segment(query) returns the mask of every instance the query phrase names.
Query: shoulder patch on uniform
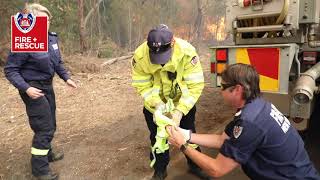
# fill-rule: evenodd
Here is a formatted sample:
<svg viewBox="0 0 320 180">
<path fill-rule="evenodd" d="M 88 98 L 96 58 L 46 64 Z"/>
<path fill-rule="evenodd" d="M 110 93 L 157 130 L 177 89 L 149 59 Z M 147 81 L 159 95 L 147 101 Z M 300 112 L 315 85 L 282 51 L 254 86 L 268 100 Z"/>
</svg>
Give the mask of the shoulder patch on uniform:
<svg viewBox="0 0 320 180">
<path fill-rule="evenodd" d="M 198 56 L 194 56 L 191 60 L 190 62 L 192 65 L 196 65 L 198 63 L 199 59 L 199 57 Z"/>
<path fill-rule="evenodd" d="M 55 32 L 49 32 L 50 35 L 57 36 L 57 33 Z"/>
<path fill-rule="evenodd" d="M 243 130 L 243 127 L 241 126 L 234 126 L 233 130 L 233 134 L 236 139 L 240 136 Z"/>
<path fill-rule="evenodd" d="M 53 49 L 56 50 L 58 49 L 58 44 L 52 44 Z"/>
</svg>

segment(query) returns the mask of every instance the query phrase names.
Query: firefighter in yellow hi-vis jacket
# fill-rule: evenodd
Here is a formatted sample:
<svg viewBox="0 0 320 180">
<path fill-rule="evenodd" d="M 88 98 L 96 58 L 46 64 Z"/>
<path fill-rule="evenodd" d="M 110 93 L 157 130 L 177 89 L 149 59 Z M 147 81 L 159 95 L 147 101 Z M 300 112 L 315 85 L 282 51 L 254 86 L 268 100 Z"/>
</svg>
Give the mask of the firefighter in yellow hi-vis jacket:
<svg viewBox="0 0 320 180">
<path fill-rule="evenodd" d="M 153 114 L 158 108 L 162 108 L 169 99 L 173 100 L 175 108 L 172 114 L 172 118 L 176 125 L 182 128 L 191 130 L 195 133 L 195 119 L 196 107 L 195 105 L 201 94 L 204 86 L 204 77 L 199 58 L 194 47 L 184 40 L 174 37 L 173 34 L 166 25 L 162 24 L 149 32 L 147 40 L 136 49 L 132 61 L 132 84 L 137 90 L 144 100 L 144 107 L 143 111 L 150 134 L 151 143 L 153 146 L 156 140 L 155 136 L 157 132 L 157 127 L 153 120 Z M 169 150 L 164 153 L 156 154 L 156 164 L 153 166 L 155 171 L 152 179 L 164 179 L 167 175 L 166 167 L 169 162 Z M 208 178 L 198 166 L 193 163 L 188 157 L 189 172 L 190 172 L 204 179 Z M 150 159 L 153 159 L 152 153 L 150 153 Z"/>
</svg>

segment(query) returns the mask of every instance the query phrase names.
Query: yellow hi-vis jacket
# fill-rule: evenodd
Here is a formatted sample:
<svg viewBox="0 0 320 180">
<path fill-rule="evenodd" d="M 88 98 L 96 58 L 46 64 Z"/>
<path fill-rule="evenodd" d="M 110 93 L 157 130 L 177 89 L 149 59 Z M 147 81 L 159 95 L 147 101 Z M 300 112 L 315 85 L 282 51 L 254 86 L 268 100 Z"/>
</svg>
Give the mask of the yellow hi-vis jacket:
<svg viewBox="0 0 320 180">
<path fill-rule="evenodd" d="M 193 107 L 199 98 L 204 87 L 204 80 L 202 68 L 198 56 L 194 47 L 187 42 L 179 38 L 175 38 L 175 43 L 173 47 L 172 57 L 163 67 L 158 64 L 152 64 L 149 55 L 149 48 L 146 41 L 140 45 L 135 51 L 132 61 L 132 84 L 137 90 L 144 100 L 144 107 L 153 113 L 156 104 L 162 101 L 166 103 L 170 96 L 169 96 L 172 91 L 176 91 L 176 96 L 172 97 L 175 107 L 185 115 L 188 114 L 189 110 Z M 176 79 L 172 81 L 168 76 L 168 72 L 176 73 Z"/>
</svg>

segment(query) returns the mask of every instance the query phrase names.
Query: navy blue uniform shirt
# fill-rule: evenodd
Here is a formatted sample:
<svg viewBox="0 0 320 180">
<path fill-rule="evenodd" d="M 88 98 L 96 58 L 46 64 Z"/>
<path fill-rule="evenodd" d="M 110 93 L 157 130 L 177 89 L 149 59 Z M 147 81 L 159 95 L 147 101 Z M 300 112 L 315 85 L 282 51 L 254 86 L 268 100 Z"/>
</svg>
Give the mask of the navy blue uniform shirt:
<svg viewBox="0 0 320 180">
<path fill-rule="evenodd" d="M 25 91 L 31 86 L 26 82 L 36 80 L 49 80 L 53 78 L 55 71 L 59 76 L 59 77 L 65 81 L 69 79 L 69 75 L 63 65 L 60 52 L 58 45 L 58 36 L 54 33 L 49 33 L 48 38 L 48 53 L 10 53 L 8 57 L 7 62 L 4 68 L 4 71 L 7 79 L 18 89 L 22 91 Z"/>
<path fill-rule="evenodd" d="M 226 140 L 219 151 L 225 156 L 233 159 L 241 165 L 243 170 L 249 178 L 256 180 L 287 180 L 320 179 L 319 175 L 309 158 L 307 153 L 304 147 L 304 143 L 297 131 L 290 123 L 288 119 L 272 104 L 260 98 L 258 98 L 245 105 L 246 106 L 236 113 L 234 120 L 227 125 L 224 132 L 231 138 Z"/>
</svg>

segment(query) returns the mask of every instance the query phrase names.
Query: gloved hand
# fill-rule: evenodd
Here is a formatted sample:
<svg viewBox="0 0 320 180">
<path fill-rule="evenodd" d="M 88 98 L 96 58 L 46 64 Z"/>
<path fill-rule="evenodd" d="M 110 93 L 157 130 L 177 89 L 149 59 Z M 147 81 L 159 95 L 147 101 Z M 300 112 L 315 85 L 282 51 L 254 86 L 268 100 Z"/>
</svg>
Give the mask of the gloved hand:
<svg viewBox="0 0 320 180">
<path fill-rule="evenodd" d="M 155 105 L 155 109 L 156 111 L 159 110 L 165 110 L 165 103 L 161 101 L 162 102 L 160 102 Z"/>
<path fill-rule="evenodd" d="M 155 111 L 161 111 L 162 114 L 162 111 L 164 111 L 166 107 L 164 103 L 165 102 L 160 101 L 162 102 L 157 103 L 155 106 Z M 155 112 L 153 114 L 153 122 L 156 123 Z"/>
<path fill-rule="evenodd" d="M 175 123 L 177 127 L 179 127 L 181 119 L 182 119 L 183 113 L 180 111 L 176 109 L 170 114 L 172 115 L 172 119 Z"/>
<path fill-rule="evenodd" d="M 185 141 L 186 141 L 188 144 L 191 139 L 191 136 L 192 132 L 193 131 L 185 129 L 178 127 L 178 131 L 182 133 L 183 136 Z"/>
</svg>

